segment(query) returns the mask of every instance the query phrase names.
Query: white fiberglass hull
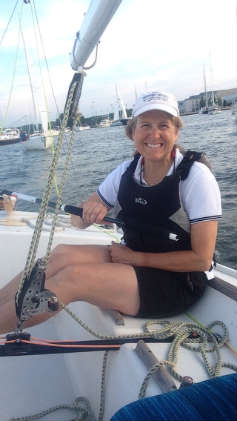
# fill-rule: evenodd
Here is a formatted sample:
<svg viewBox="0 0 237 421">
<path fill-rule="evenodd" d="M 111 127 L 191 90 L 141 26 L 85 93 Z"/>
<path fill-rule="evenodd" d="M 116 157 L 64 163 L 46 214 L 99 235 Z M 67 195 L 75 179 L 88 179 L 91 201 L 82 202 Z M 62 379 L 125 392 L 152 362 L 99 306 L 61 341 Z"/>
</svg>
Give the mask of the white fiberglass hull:
<svg viewBox="0 0 237 421">
<path fill-rule="evenodd" d="M 59 404 L 70 404 L 78 396 L 83 396 L 89 399 L 96 418 L 99 410 L 101 373 L 103 357 L 103 352 L 96 351 L 70 354 L 12 357 L 0 357 L 0 420 L 29 415 Z M 109 419 L 122 406 L 137 399 L 140 388 L 148 370 L 135 352 L 136 344 L 131 342 L 121 346 L 120 350 L 110 352 L 106 374 L 105 420 Z M 16 212 L 11 224 L 7 224 L 2 213 L 2 226 L 0 223 L 0 254 L 3 258 L 1 264 L 1 287 L 23 268 L 31 239 L 36 215 L 31 213 Z M 209 286 L 201 301 L 190 309 L 189 313 L 205 325 L 215 320 L 223 320 L 229 331 L 231 345 L 236 349 L 237 345 L 236 329 L 237 325 L 236 308 L 236 303 L 232 298 Z M 74 302 L 68 307 L 93 330 L 103 335 L 125 335 L 143 332 L 144 319 L 138 319 L 130 317 L 123 317 L 124 325 L 119 325 L 115 323 L 112 312 L 102 310 L 92 305 L 81 302 Z M 58 340 L 90 340 L 95 338 L 83 328 L 64 311 L 46 322 L 26 330 L 34 336 L 42 338 Z M 55 232 L 54 245 L 59 243 L 78 244 L 92 243 L 105 244 L 111 243 L 117 234 L 97 227 L 92 227 L 86 230 L 78 230 L 68 227 L 62 222 Z M 182 376 L 189 375 L 197 382 L 209 378 L 198 355 L 181 347 L 176 369 Z M 236 287 L 236 271 L 219 265 L 216 270 L 216 276 L 225 284 L 232 288 Z M 160 361 L 166 359 L 170 343 L 153 343 L 148 345 Z M 41 237 L 38 256 L 43 256 L 45 252 L 49 234 L 47 230 L 49 226 L 45 223 Z M 151 378 L 147 391 L 147 396 L 161 394 L 161 387 Z M 223 360 L 236 364 L 236 358 L 228 348 L 222 347 L 221 352 Z M 45 420 L 60 420 L 67 419 L 72 415 L 62 411 L 51 415 Z M 190 321 L 187 313 L 169 320 Z M 229 374 L 230 370 L 223 368 L 221 374 Z M 68 222 L 66 215 L 64 221 Z"/>
</svg>

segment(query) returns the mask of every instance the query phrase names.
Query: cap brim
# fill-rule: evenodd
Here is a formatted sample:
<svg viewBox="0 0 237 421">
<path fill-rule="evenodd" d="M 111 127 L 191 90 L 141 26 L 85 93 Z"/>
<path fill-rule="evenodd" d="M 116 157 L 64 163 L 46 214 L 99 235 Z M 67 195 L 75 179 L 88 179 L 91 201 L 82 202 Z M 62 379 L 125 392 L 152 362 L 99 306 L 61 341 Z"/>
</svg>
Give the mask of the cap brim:
<svg viewBox="0 0 237 421">
<path fill-rule="evenodd" d="M 148 111 L 157 110 L 166 112 L 171 115 L 177 117 L 179 116 L 179 112 L 174 108 L 170 106 L 166 106 L 165 104 L 154 104 L 149 103 L 142 107 L 138 110 L 133 113 L 133 117 L 136 117 Z"/>
</svg>

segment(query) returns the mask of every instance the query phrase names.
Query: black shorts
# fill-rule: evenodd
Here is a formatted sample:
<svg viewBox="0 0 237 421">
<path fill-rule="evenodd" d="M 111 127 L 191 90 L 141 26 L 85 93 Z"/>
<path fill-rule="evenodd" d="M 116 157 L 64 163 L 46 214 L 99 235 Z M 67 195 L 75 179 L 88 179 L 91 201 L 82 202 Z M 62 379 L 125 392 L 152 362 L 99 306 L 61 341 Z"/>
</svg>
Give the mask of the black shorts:
<svg viewBox="0 0 237 421">
<path fill-rule="evenodd" d="M 170 272 L 158 269 L 143 267 L 134 267 L 138 282 L 138 286 L 140 298 L 140 307 L 136 317 L 152 318 L 171 317 L 182 313 L 188 309 L 192 305 L 200 299 L 204 292 L 207 284 L 207 279 L 204 272 Z"/>
</svg>

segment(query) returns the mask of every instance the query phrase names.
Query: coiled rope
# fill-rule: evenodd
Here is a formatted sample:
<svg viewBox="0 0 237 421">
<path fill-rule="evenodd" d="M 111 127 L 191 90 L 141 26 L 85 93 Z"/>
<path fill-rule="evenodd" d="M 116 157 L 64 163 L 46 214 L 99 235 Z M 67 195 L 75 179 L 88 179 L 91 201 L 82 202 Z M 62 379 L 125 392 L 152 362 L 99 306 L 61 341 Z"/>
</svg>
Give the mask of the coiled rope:
<svg viewBox="0 0 237 421">
<path fill-rule="evenodd" d="M 35 414 L 23 417 L 12 418 L 8 421 L 30 421 L 37 420 L 46 416 L 54 412 L 56 412 L 60 410 L 68 410 L 72 411 L 76 414 L 76 418 L 73 418 L 68 421 L 82 421 L 86 420 L 90 421 L 94 421 L 95 419 L 90 406 L 89 402 L 86 398 L 82 397 L 77 397 L 73 402 L 71 405 L 65 404 L 57 405 L 48 409 Z"/>
<path fill-rule="evenodd" d="M 169 348 L 167 360 L 164 360 L 152 367 L 147 374 L 141 386 L 138 398 L 141 399 L 145 397 L 148 384 L 154 373 L 162 367 L 167 367 L 173 377 L 181 383 L 184 379 L 175 369 L 178 361 L 178 356 L 181 346 L 191 351 L 200 352 L 203 358 L 203 363 L 209 376 L 214 377 L 221 374 L 221 368 L 225 367 L 237 371 L 237 366 L 233 364 L 222 362 L 220 349 L 229 339 L 228 331 L 224 323 L 220 321 L 215 321 L 211 323 L 206 327 L 202 326 L 198 323 L 174 322 L 163 320 L 152 320 L 145 323 L 143 336 L 152 337 L 159 339 L 165 339 L 171 336 L 175 336 Z M 69 421 L 83 421 L 96 419 L 92 413 L 89 402 L 86 398 L 79 397 L 70 405 L 59 405 L 48 409 L 36 414 L 24 417 L 10 419 L 10 421 L 32 421 L 43 417 L 51 413 L 61 409 L 69 409 L 75 411 L 77 416 Z M 106 370 L 109 351 L 106 351 L 103 358 L 101 380 L 100 400 L 98 421 L 102 421 L 104 416 L 105 406 L 105 384 Z M 61 303 L 60 303 L 67 312 L 82 327 L 95 336 L 102 339 L 126 338 L 130 339 L 140 337 L 142 334 L 111 336 L 99 334 L 90 328 Z M 206 354 L 216 352 L 216 362 L 212 367 Z M 213 326 L 220 326 L 223 330 L 223 334 L 217 337 L 212 331 Z M 152 329 L 152 325 L 161 325 L 160 329 Z"/>
</svg>

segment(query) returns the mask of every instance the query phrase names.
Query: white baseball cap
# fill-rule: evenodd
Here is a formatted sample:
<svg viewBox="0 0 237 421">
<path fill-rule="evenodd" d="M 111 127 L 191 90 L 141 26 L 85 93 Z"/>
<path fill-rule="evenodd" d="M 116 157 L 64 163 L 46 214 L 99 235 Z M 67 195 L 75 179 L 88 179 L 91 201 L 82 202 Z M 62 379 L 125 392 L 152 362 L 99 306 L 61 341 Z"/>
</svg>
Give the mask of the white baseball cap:
<svg viewBox="0 0 237 421">
<path fill-rule="evenodd" d="M 164 111 L 176 117 L 179 116 L 179 111 L 178 104 L 176 98 L 172 94 L 156 91 L 150 91 L 152 92 L 147 92 L 141 95 L 137 100 L 133 108 L 133 117 L 136 117 L 145 112 L 153 110 L 157 110 Z"/>
</svg>

